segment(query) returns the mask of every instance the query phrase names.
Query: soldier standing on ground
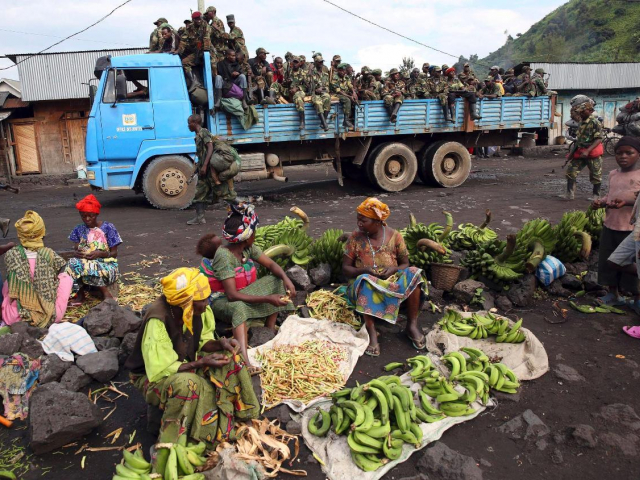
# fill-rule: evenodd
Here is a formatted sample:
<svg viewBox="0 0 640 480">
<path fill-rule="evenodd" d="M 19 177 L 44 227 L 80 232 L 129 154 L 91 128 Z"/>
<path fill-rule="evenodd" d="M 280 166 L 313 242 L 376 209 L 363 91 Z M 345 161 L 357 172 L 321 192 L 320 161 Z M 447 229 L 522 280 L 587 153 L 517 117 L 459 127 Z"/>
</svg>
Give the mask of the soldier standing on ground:
<svg viewBox="0 0 640 480">
<path fill-rule="evenodd" d="M 338 97 L 343 109 L 344 118 L 343 125 L 347 130 L 353 129 L 354 127 L 351 121 L 352 103 L 354 100 L 355 94 L 354 88 L 351 80 L 346 72 L 346 64 L 342 63 L 337 66 L 337 73 L 331 82 L 330 91 Z"/>
<path fill-rule="evenodd" d="M 161 43 L 162 39 L 161 30 L 161 26 L 168 23 L 167 18 L 162 17 L 157 20 L 153 23 L 156 27 L 150 34 L 149 48 L 149 52 L 156 52 L 161 50 Z"/>
<path fill-rule="evenodd" d="M 176 53 L 180 56 L 187 81 L 187 87 L 190 92 L 195 87 L 195 79 L 192 72 L 192 67 L 202 65 L 205 51 L 210 51 L 210 31 L 209 27 L 203 20 L 200 12 L 197 11 L 192 13 L 192 19 L 193 23 L 187 27 L 184 35 L 180 40 L 180 45 Z"/>
<path fill-rule="evenodd" d="M 406 86 L 404 81 L 400 77 L 398 69 L 394 68 L 389 71 L 389 76 L 383 89 L 383 98 L 385 105 L 390 117 L 389 120 L 392 123 L 396 123 L 398 114 L 406 93 Z"/>
<path fill-rule="evenodd" d="M 597 156 L 592 156 L 597 153 L 596 148 L 600 151 L 603 137 L 603 127 L 594 112 L 593 103 L 587 102 L 574 107 L 575 113 L 579 115 L 581 119 L 576 136 L 576 140 L 573 145 L 567 158 L 571 159 L 566 171 L 567 185 L 567 191 L 564 197 L 569 200 L 573 200 L 575 196 L 576 179 L 581 170 L 586 166 L 589 170 L 589 179 L 593 186 L 593 197 L 597 199 L 600 195 L 602 176 L 602 159 L 601 154 Z"/>
<path fill-rule="evenodd" d="M 329 128 L 327 122 L 328 116 L 331 109 L 331 99 L 329 94 L 330 86 L 330 76 L 329 69 L 324 65 L 324 61 L 321 53 L 317 52 L 313 57 L 314 62 L 307 75 L 307 85 L 308 90 L 312 95 L 312 102 L 320 119 L 322 128 L 327 132 Z"/>
<path fill-rule="evenodd" d="M 196 210 L 196 216 L 187 222 L 188 225 L 206 224 L 205 215 L 206 206 L 216 203 L 221 199 L 233 204 L 237 196 L 234 187 L 233 178 L 239 173 L 238 155 L 235 149 L 212 135 L 206 128 L 202 127 L 202 119 L 200 115 L 191 115 L 188 119 L 188 127 L 190 131 L 195 133 L 196 154 L 198 159 L 198 181 L 193 204 Z"/>
</svg>

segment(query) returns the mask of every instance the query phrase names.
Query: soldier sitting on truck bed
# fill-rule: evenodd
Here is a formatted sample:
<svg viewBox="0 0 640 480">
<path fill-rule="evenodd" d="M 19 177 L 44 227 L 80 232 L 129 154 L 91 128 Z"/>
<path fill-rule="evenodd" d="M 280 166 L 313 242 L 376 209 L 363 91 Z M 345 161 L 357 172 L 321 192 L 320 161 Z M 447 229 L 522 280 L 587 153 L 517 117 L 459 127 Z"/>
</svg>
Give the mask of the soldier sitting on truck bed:
<svg viewBox="0 0 640 480">
<path fill-rule="evenodd" d="M 389 114 L 391 123 L 396 123 L 397 116 L 406 94 L 406 89 L 405 82 L 400 77 L 398 69 L 394 68 L 390 70 L 388 78 L 383 89 L 383 98 L 385 106 Z"/>
<path fill-rule="evenodd" d="M 202 19 L 202 15 L 198 10 L 192 13 L 192 19 L 193 23 L 187 27 L 184 35 L 180 40 L 180 45 L 176 53 L 180 56 L 184 70 L 187 83 L 188 90 L 192 90 L 197 85 L 192 72 L 192 67 L 198 66 L 202 65 L 205 51 L 210 51 L 210 30 L 208 25 Z"/>
<path fill-rule="evenodd" d="M 245 111 L 248 107 L 247 102 L 248 89 L 247 76 L 242 73 L 242 66 L 236 60 L 236 53 L 233 49 L 229 48 L 226 52 L 225 60 L 217 64 L 217 68 L 218 74 L 215 80 L 215 89 L 214 108 L 219 109 L 221 106 L 221 101 L 222 97 L 227 95 L 234 85 L 242 89 L 242 106 Z"/>
<path fill-rule="evenodd" d="M 269 89 L 273 81 L 273 71 L 267 59 L 268 52 L 263 48 L 261 47 L 256 50 L 256 57 L 248 60 L 253 76 L 254 83 L 257 88 L 256 91 L 258 103 L 262 104 L 265 98 L 265 95 L 268 95 Z"/>
<path fill-rule="evenodd" d="M 443 113 L 446 121 L 450 122 L 452 121 L 448 107 L 447 100 L 448 102 L 449 86 L 445 79 L 442 78 L 442 67 L 436 66 L 431 70 L 431 75 L 427 83 L 428 87 L 429 95 L 432 98 L 437 98 L 440 102 Z"/>
<path fill-rule="evenodd" d="M 495 77 L 489 76 L 484 80 L 484 85 L 478 94 L 478 98 L 498 98 L 502 97 L 502 92 L 500 88 L 495 81 Z"/>
<path fill-rule="evenodd" d="M 351 79 L 347 75 L 346 68 L 346 64 L 342 63 L 337 66 L 336 74 L 331 81 L 330 88 L 331 94 L 335 94 L 338 98 L 342 106 L 344 115 L 343 126 L 346 127 L 347 131 L 354 128 L 352 121 L 351 123 L 352 106 L 352 102 L 357 102 L 357 98 Z"/>
<path fill-rule="evenodd" d="M 456 114 L 455 103 L 456 98 L 464 98 L 468 100 L 470 113 L 472 120 L 477 120 L 481 118 L 476 112 L 477 96 L 475 92 L 470 91 L 467 87 L 456 75 L 456 71 L 454 67 L 452 67 L 446 71 L 446 80 L 449 88 L 448 103 L 450 113 L 451 121 L 455 123 Z"/>
<path fill-rule="evenodd" d="M 329 93 L 330 88 L 329 69 L 324 65 L 324 61 L 321 53 L 317 52 L 313 55 L 314 62 L 307 73 L 307 89 L 312 95 L 312 102 L 320 119 L 322 128 L 327 132 L 329 128 L 327 122 L 328 116 L 331 109 L 331 99 Z"/>
<path fill-rule="evenodd" d="M 291 68 L 285 71 L 285 79 L 283 85 L 288 101 L 294 103 L 297 111 L 299 112 L 300 124 L 300 129 L 302 130 L 306 129 L 304 109 L 306 81 L 307 77 L 305 73 L 300 66 L 301 62 L 298 56 L 294 56 L 291 60 Z"/>
</svg>

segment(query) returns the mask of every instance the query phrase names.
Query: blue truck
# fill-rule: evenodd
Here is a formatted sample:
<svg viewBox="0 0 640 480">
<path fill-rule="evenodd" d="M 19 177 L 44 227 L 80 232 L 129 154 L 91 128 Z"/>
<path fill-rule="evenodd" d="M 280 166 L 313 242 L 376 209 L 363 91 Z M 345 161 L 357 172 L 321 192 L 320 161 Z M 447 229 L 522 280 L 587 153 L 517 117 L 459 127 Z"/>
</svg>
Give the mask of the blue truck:
<svg viewBox="0 0 640 480">
<path fill-rule="evenodd" d="M 339 175 L 370 182 L 375 188 L 390 192 L 402 191 L 418 179 L 424 184 L 448 188 L 460 186 L 468 177 L 471 168 L 470 147 L 516 145 L 523 136 L 545 135 L 553 126 L 556 97 L 508 97 L 479 100 L 478 107 L 482 120 L 472 121 L 467 102 L 457 99 L 455 123 L 446 122 L 437 99 L 405 100 L 396 123 L 392 124 L 382 101 L 364 101 L 355 107 L 354 120 L 355 129 L 346 132 L 340 103 L 334 103 L 329 118 L 329 131 L 323 130 L 311 103 L 305 106 L 306 129 L 300 130 L 299 115 L 292 104 L 257 105 L 258 122 L 246 130 L 237 118 L 224 112 L 202 108 L 205 126 L 215 135 L 231 143 L 240 153 L 242 179 L 267 179 L 286 180 L 284 165 L 332 161 Z M 178 56 L 166 54 L 106 57 L 99 60 L 95 73 L 100 83 L 89 88 L 92 105 L 87 127 L 86 146 L 87 174 L 91 187 L 104 190 L 131 189 L 143 194 L 153 206 L 163 209 L 183 209 L 190 205 L 195 193 L 194 164 L 196 160 L 193 133 L 187 129 L 187 118 L 195 111 Z M 210 65 L 207 52 L 201 77 L 205 104 L 214 105 Z"/>
</svg>

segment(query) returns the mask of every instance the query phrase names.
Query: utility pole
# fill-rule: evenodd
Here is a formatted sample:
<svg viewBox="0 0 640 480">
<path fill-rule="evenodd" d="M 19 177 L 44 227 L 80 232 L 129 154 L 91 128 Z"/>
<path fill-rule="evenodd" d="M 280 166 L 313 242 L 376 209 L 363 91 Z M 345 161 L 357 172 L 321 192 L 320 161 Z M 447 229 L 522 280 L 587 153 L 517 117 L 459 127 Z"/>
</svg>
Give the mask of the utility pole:
<svg viewBox="0 0 640 480">
<path fill-rule="evenodd" d="M 204 0 L 198 0 L 198 11 L 201 11 L 199 12 L 204 13 L 205 8 L 204 4 Z"/>
</svg>

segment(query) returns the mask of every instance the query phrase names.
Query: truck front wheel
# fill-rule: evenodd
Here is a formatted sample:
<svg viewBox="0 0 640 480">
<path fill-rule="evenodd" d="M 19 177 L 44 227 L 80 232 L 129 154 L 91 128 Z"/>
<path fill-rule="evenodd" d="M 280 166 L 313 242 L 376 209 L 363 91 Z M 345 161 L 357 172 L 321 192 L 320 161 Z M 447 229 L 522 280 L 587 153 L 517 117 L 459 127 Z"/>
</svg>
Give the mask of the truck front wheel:
<svg viewBox="0 0 640 480">
<path fill-rule="evenodd" d="M 390 192 L 396 192 L 401 191 L 411 185 L 415 178 L 418 167 L 417 159 L 414 153 L 407 145 L 400 143 L 387 143 L 376 148 L 370 155 L 365 165 L 367 176 L 371 183 L 383 190 Z"/>
<path fill-rule="evenodd" d="M 421 156 L 419 168 L 419 177 L 425 184 L 449 188 L 457 187 L 464 183 L 468 177 L 471 169 L 471 160 L 469 152 L 462 144 L 455 142 L 444 141 L 434 143 L 426 148 Z"/>
<path fill-rule="evenodd" d="M 158 157 L 152 160 L 145 170 L 142 181 L 143 191 L 150 204 L 159 209 L 172 209 L 179 210 L 187 208 L 191 203 L 195 194 L 197 178 L 194 178 L 191 184 L 187 183 L 194 171 L 194 164 L 189 158 L 176 155 Z"/>
</svg>

